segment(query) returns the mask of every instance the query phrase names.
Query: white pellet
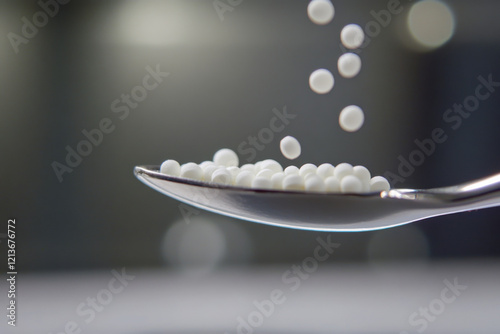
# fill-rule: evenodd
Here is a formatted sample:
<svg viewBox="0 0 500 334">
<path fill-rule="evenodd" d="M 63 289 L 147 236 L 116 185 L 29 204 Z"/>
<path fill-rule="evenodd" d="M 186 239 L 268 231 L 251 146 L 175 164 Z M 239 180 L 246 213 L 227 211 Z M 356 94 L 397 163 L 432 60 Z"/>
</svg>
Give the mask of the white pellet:
<svg viewBox="0 0 500 334">
<path fill-rule="evenodd" d="M 341 76 L 345 78 L 352 78 L 358 75 L 361 69 L 362 64 L 361 59 L 357 54 L 351 53 L 346 53 L 339 57 L 338 62 L 338 70 Z"/>
<path fill-rule="evenodd" d="M 311 21 L 316 24 L 321 25 L 325 25 L 331 22 L 335 14 L 335 10 L 333 4 L 328 0 L 312 0 L 309 4 L 307 9 L 308 15 Z"/>
<path fill-rule="evenodd" d="M 204 170 L 207 167 L 211 165 L 215 165 L 216 164 L 212 161 L 204 161 L 198 165 Z"/>
<path fill-rule="evenodd" d="M 235 185 L 241 187 L 251 187 L 252 183 L 253 180 L 255 176 L 254 176 L 253 172 L 247 171 L 241 171 L 237 176 L 235 180 Z"/>
<path fill-rule="evenodd" d="M 324 179 L 325 179 L 330 176 L 333 176 L 334 171 L 334 167 L 332 164 L 328 163 L 325 163 L 317 167 L 316 174 Z"/>
<path fill-rule="evenodd" d="M 181 175 L 181 168 L 179 163 L 175 160 L 166 160 L 161 164 L 160 168 L 160 172 L 167 175 L 176 177 Z"/>
<path fill-rule="evenodd" d="M 259 189 L 272 189 L 272 183 L 270 178 L 262 177 L 255 177 L 252 182 L 252 188 Z"/>
<path fill-rule="evenodd" d="M 272 188 L 278 190 L 282 190 L 283 188 L 283 182 L 285 175 L 285 173 L 281 172 L 277 173 L 275 173 L 271 178 Z"/>
<path fill-rule="evenodd" d="M 223 167 L 218 169 L 212 174 L 212 177 L 211 182 L 219 184 L 227 185 L 231 184 L 232 179 L 232 175 L 231 174 L 226 168 Z"/>
<path fill-rule="evenodd" d="M 340 183 L 338 179 L 334 176 L 330 176 L 325 179 L 325 187 L 327 192 L 336 193 L 340 193 Z"/>
<path fill-rule="evenodd" d="M 329 93 L 332 89 L 334 85 L 335 81 L 333 76 L 331 72 L 326 69 L 318 69 L 311 74 L 309 78 L 309 83 L 310 87 L 315 93 L 320 94 L 325 94 Z"/>
<path fill-rule="evenodd" d="M 268 159 L 263 161 L 260 167 L 262 168 L 260 169 L 269 169 L 276 173 L 281 172 L 283 172 L 283 167 L 276 161 L 272 159 Z"/>
<path fill-rule="evenodd" d="M 195 180 L 202 180 L 203 172 L 200 166 L 195 163 L 190 162 L 190 163 L 183 164 L 181 167 L 181 172 L 180 176 L 184 178 Z"/>
<path fill-rule="evenodd" d="M 353 166 L 347 163 L 342 163 L 338 165 L 337 165 L 334 170 L 334 175 L 340 182 L 345 176 L 352 175 L 353 171 Z"/>
<path fill-rule="evenodd" d="M 283 180 L 283 189 L 288 190 L 303 190 L 304 188 L 304 181 L 302 177 L 300 175 L 296 174 L 289 174 L 291 175 L 286 175 L 284 179 Z"/>
<path fill-rule="evenodd" d="M 239 167 L 232 166 L 227 168 L 231 175 L 231 184 L 234 184 L 237 176 L 240 172 L 240 168 Z"/>
<path fill-rule="evenodd" d="M 300 169 L 297 167 L 292 165 L 287 167 L 286 167 L 284 171 L 285 175 L 298 174 L 299 174 Z"/>
<path fill-rule="evenodd" d="M 362 184 L 361 182 L 356 176 L 352 175 L 346 175 L 340 182 L 340 186 L 342 193 L 361 193 L 362 191 Z"/>
<path fill-rule="evenodd" d="M 307 163 L 302 166 L 299 171 L 299 175 L 303 177 L 304 179 L 307 174 L 311 173 L 315 174 L 317 169 L 317 166 L 313 164 L 309 163 Z"/>
<path fill-rule="evenodd" d="M 359 25 L 353 24 L 349 24 L 342 29 L 341 34 L 341 41 L 343 45 L 347 48 L 352 49 L 357 49 L 363 44 L 365 36 L 363 29 Z"/>
<path fill-rule="evenodd" d="M 339 123 L 342 129 L 348 132 L 354 132 L 359 130 L 362 126 L 364 122 L 365 117 L 363 112 L 361 108 L 357 106 L 352 105 L 344 108 L 341 112 L 339 116 Z"/>
<path fill-rule="evenodd" d="M 271 177 L 276 173 L 273 170 L 269 169 L 263 169 L 257 173 L 256 177 L 260 177 L 264 178 L 271 179 Z"/>
<path fill-rule="evenodd" d="M 212 180 L 212 176 L 215 171 L 221 167 L 214 164 L 209 165 L 207 164 L 205 168 L 202 169 L 202 180 L 204 181 L 211 182 Z"/>
<path fill-rule="evenodd" d="M 390 190 L 390 185 L 388 181 L 384 177 L 380 176 L 376 176 L 371 179 L 370 184 L 370 191 L 373 192 L 377 192 L 386 191 Z"/>
<path fill-rule="evenodd" d="M 371 174 L 367 168 L 363 166 L 357 166 L 353 167 L 353 175 L 355 176 L 361 181 L 362 185 L 362 191 L 365 192 L 369 192 L 370 190 L 370 186 Z"/>
<path fill-rule="evenodd" d="M 326 187 L 324 181 L 320 176 L 313 174 L 309 174 L 305 181 L 305 189 L 306 191 L 319 192 L 324 192 L 326 191 Z"/>
<path fill-rule="evenodd" d="M 240 171 L 249 171 L 255 174 L 256 170 L 256 168 L 254 164 L 246 164 L 240 167 Z"/>
<path fill-rule="evenodd" d="M 301 153 L 301 146 L 298 140 L 295 138 L 291 136 L 285 136 L 280 142 L 280 149 L 282 153 L 287 159 L 291 160 L 295 159 L 299 157 Z"/>
<path fill-rule="evenodd" d="M 237 155 L 234 151 L 230 149 L 225 148 L 217 151 L 214 155 L 213 160 L 216 165 L 224 166 L 228 167 L 233 166 L 238 166 L 239 164 L 239 160 Z"/>
</svg>

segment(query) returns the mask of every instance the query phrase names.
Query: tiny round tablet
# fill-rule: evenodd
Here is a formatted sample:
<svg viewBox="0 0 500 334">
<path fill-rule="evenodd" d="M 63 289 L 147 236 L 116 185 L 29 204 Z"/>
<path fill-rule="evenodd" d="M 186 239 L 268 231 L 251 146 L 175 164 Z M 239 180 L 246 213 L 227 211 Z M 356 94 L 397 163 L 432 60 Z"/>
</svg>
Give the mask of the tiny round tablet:
<svg viewBox="0 0 500 334">
<path fill-rule="evenodd" d="M 325 25 L 331 22 L 335 14 L 335 10 L 333 4 L 328 0 L 312 0 L 309 4 L 307 9 L 308 15 L 311 21 L 316 24 L 321 25 Z"/>
<path fill-rule="evenodd" d="M 213 172 L 211 180 L 214 183 L 226 185 L 231 184 L 232 179 L 232 175 L 231 174 L 226 168 L 222 167 Z"/>
<path fill-rule="evenodd" d="M 356 176 L 352 175 L 346 175 L 340 182 L 340 187 L 342 192 L 345 193 L 361 193 L 362 191 L 362 184 L 361 182 Z"/>
<path fill-rule="evenodd" d="M 300 175 L 296 174 L 289 174 L 291 175 L 286 175 L 283 180 L 283 189 L 288 190 L 303 190 L 304 188 L 304 181 L 302 177 Z"/>
<path fill-rule="evenodd" d="M 363 110 L 357 106 L 352 105 L 344 108 L 341 112 L 339 116 L 339 124 L 343 130 L 349 132 L 353 132 L 357 131 L 361 128 L 363 124 L 365 119 Z"/>
<path fill-rule="evenodd" d="M 334 175 L 340 182 L 345 176 L 352 175 L 353 171 L 353 167 L 351 164 L 345 163 L 341 163 L 336 166 L 334 170 Z"/>
<path fill-rule="evenodd" d="M 190 179 L 195 180 L 202 180 L 203 172 L 202 168 L 197 164 L 195 163 L 190 162 L 190 163 L 183 164 L 181 167 L 181 177 Z"/>
<path fill-rule="evenodd" d="M 315 174 L 317 169 L 317 166 L 313 164 L 309 163 L 307 163 L 302 166 L 299 171 L 299 175 L 303 177 L 303 178 L 307 177 L 305 176 L 311 173 L 314 174 Z"/>
<path fill-rule="evenodd" d="M 212 176 L 215 171 L 221 167 L 214 164 L 211 165 L 208 165 L 203 168 L 202 169 L 202 180 L 209 182 L 213 181 L 212 180 Z"/>
<path fill-rule="evenodd" d="M 305 181 L 305 191 L 321 192 L 325 192 L 326 188 L 324 180 L 320 176 L 313 174 L 309 174 L 310 178 L 309 176 Z"/>
<path fill-rule="evenodd" d="M 233 167 L 228 167 L 227 169 L 231 174 L 231 184 L 234 184 L 237 176 L 240 172 L 240 168 L 239 167 L 231 166 Z"/>
<path fill-rule="evenodd" d="M 387 191 L 390 190 L 390 185 L 388 181 L 388 180 L 381 176 L 374 176 L 370 181 L 370 191 L 375 192 Z"/>
<path fill-rule="evenodd" d="M 271 177 L 276 173 L 273 170 L 269 169 L 262 169 L 257 173 L 256 177 L 261 177 L 269 179 L 271 179 Z"/>
<path fill-rule="evenodd" d="M 278 172 L 280 173 L 276 173 L 271 177 L 271 181 L 273 189 L 280 190 L 284 189 L 283 188 L 283 180 L 285 176 L 285 173 L 283 172 Z"/>
<path fill-rule="evenodd" d="M 357 54 L 351 53 L 345 53 L 339 57 L 338 62 L 338 70 L 341 76 L 345 78 L 352 78 L 358 75 L 361 69 L 362 64 L 361 59 Z"/>
<path fill-rule="evenodd" d="M 284 171 L 285 175 L 298 174 L 299 174 L 300 169 L 297 167 L 292 165 L 287 167 L 286 167 Z"/>
<path fill-rule="evenodd" d="M 362 184 L 363 192 L 369 192 L 370 190 L 370 186 L 371 174 L 367 168 L 363 166 L 356 166 L 354 167 L 353 168 L 353 175 L 355 176 L 360 180 Z"/>
<path fill-rule="evenodd" d="M 332 89 L 334 85 L 334 78 L 332 74 L 329 70 L 325 69 L 319 69 L 312 72 L 309 78 L 309 83 L 311 90 L 318 94 L 325 94 L 329 93 Z"/>
<path fill-rule="evenodd" d="M 256 170 L 256 168 L 254 164 L 246 164 L 240 167 L 240 171 L 249 171 L 255 174 Z"/>
<path fill-rule="evenodd" d="M 325 187 L 327 192 L 337 193 L 340 192 L 340 183 L 338 179 L 334 176 L 330 176 L 325 179 Z"/>
<path fill-rule="evenodd" d="M 252 188 L 259 189 L 272 189 L 272 183 L 270 178 L 262 177 L 255 177 L 252 182 Z"/>
<path fill-rule="evenodd" d="M 255 177 L 253 172 L 247 171 L 241 171 L 236 177 L 235 181 L 235 185 L 237 186 L 244 187 L 251 187 L 253 179 Z"/>
<path fill-rule="evenodd" d="M 162 163 L 160 167 L 160 173 L 175 177 L 180 176 L 181 172 L 181 168 L 179 163 L 175 160 L 171 160 L 169 159 Z"/>
<path fill-rule="evenodd" d="M 239 162 L 238 156 L 237 155 L 234 151 L 230 149 L 225 148 L 217 151 L 214 155 L 213 160 L 216 165 L 224 166 L 229 167 L 234 166 L 238 166 Z"/>
<path fill-rule="evenodd" d="M 301 146 L 298 140 L 295 138 L 291 136 L 286 136 L 281 140 L 280 145 L 280 149 L 282 153 L 287 159 L 291 160 L 295 159 L 299 157 L 301 153 Z"/>
<path fill-rule="evenodd" d="M 357 49 L 363 44 L 365 36 L 363 29 L 359 25 L 355 24 L 349 24 L 342 29 L 341 34 L 341 41 L 343 45 L 347 48 L 352 49 Z"/>
<path fill-rule="evenodd" d="M 276 161 L 272 159 L 268 159 L 263 161 L 262 160 L 261 169 L 269 169 L 276 173 L 281 172 L 283 172 L 283 169 L 281 165 Z"/>
<path fill-rule="evenodd" d="M 324 163 L 317 167 L 316 174 L 324 179 L 325 179 L 330 176 L 333 176 L 334 171 L 334 167 L 332 164 L 328 163 Z"/>
</svg>

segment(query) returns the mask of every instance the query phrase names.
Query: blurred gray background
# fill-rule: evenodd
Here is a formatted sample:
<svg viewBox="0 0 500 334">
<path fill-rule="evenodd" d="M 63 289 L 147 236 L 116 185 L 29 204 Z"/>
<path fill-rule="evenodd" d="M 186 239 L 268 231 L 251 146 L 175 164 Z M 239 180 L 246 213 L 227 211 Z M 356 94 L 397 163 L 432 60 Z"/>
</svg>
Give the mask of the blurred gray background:
<svg viewBox="0 0 500 334">
<path fill-rule="evenodd" d="M 370 12 L 387 9 L 387 1 L 335 1 L 336 17 L 326 26 L 315 25 L 307 18 L 307 1 L 275 0 L 247 0 L 225 12 L 221 21 L 212 1 L 71 1 L 60 8 L 32 37 L 13 47 L 11 33 L 22 36 L 23 16 L 33 23 L 33 15 L 42 9 L 35 1 L 0 1 L 0 100 L 2 197 L 0 207 L 4 220 L 0 233 L 5 233 L 7 218 L 17 218 L 18 258 L 23 271 L 42 271 L 132 267 L 201 268 L 206 271 L 226 265 L 294 263 L 309 255 L 321 233 L 283 229 L 235 220 L 196 210 L 189 223 L 184 219 L 178 203 L 141 184 L 132 174 L 134 165 L 158 164 L 169 158 L 182 162 L 210 160 L 214 152 L 223 146 L 236 150 L 240 144 L 269 125 L 275 107 L 297 116 L 251 162 L 272 158 L 289 165 L 279 152 L 279 139 L 290 134 L 301 140 L 303 155 L 293 164 L 350 162 L 367 166 L 374 174 L 397 173 L 400 155 L 407 159 L 416 148 L 414 141 L 428 138 L 435 127 L 443 128 L 449 138 L 397 187 L 423 188 L 450 185 L 497 173 L 500 165 L 500 92 L 494 93 L 454 131 L 442 118 L 445 111 L 474 93 L 480 75 L 500 82 L 500 5 L 499 1 L 447 1 L 456 27 L 449 43 L 425 51 L 414 39 L 407 23 L 411 2 L 401 1 L 402 13 L 391 16 L 391 22 L 372 37 L 370 43 L 358 51 L 364 64 L 360 75 L 350 80 L 339 77 L 335 62 L 342 53 L 339 32 L 348 23 L 365 24 L 375 19 Z M 331 261 L 369 263 L 385 260 L 499 259 L 499 208 L 428 220 L 384 231 L 333 235 L 343 248 Z M 60 183 L 53 168 L 54 161 L 64 164 L 68 146 L 74 149 L 85 137 L 81 131 L 96 129 L 105 117 L 115 126 L 70 173 L 64 173 Z M 126 114 L 113 112 L 112 103 L 142 84 L 148 66 L 171 74 Z M 338 112 L 348 104 L 359 104 L 366 113 L 366 125 L 357 133 L 346 133 L 338 125 Z M 308 88 L 308 75 L 317 68 L 330 68 L 337 81 L 332 93 L 320 96 Z"/>
</svg>

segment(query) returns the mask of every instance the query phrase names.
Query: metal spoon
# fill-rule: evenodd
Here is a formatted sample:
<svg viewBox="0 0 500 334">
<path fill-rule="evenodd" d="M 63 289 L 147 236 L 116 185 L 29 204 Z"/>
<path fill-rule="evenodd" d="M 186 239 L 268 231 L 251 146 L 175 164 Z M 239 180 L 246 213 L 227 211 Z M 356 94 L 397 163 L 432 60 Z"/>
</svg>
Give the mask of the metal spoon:
<svg viewBox="0 0 500 334">
<path fill-rule="evenodd" d="M 432 217 L 467 211 L 500 206 L 500 174 L 456 186 L 424 190 L 404 189 L 394 189 L 379 193 L 357 194 L 332 194 L 250 189 L 227 186 L 173 177 L 159 173 L 159 166 L 137 166 L 134 171 L 137 178 L 147 185 L 168 196 L 196 207 L 220 214 L 253 222 L 298 229 L 325 231 L 367 231 L 393 227 Z"/>
</svg>

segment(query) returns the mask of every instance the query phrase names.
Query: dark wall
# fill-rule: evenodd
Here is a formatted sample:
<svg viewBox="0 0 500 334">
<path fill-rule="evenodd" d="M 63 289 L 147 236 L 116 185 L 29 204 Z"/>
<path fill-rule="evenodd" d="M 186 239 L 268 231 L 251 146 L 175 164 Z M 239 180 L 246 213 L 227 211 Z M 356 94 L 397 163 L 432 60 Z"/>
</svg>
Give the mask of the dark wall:
<svg viewBox="0 0 500 334">
<path fill-rule="evenodd" d="M 352 22 L 362 25 L 374 19 L 369 12 L 385 9 L 388 1 L 335 1 L 336 17 L 328 26 L 313 25 L 306 16 L 307 1 L 244 1 L 220 20 L 211 1 L 110 1 L 68 2 L 16 52 L 7 38 L 0 39 L 0 100 L 2 196 L 0 209 L 5 219 L 18 219 L 19 261 L 26 270 L 93 268 L 114 265 L 159 266 L 164 264 L 203 263 L 268 263 L 297 261 L 311 253 L 319 233 L 263 226 L 197 211 L 190 225 L 183 218 L 179 203 L 144 186 L 131 174 L 135 165 L 158 164 L 170 157 L 181 162 L 208 160 L 221 147 L 235 148 L 268 125 L 274 108 L 287 110 L 297 116 L 253 161 L 272 158 L 286 164 L 279 151 L 279 141 L 286 133 L 301 139 L 303 153 L 297 164 L 325 162 L 363 164 L 376 174 L 397 173 L 400 157 L 407 158 L 416 148 L 414 140 L 425 140 L 434 128 L 444 128 L 448 138 L 396 187 L 423 188 L 450 185 L 496 173 L 500 164 L 500 113 L 500 92 L 494 92 L 455 130 L 442 118 L 446 110 L 475 92 L 479 76 L 500 81 L 498 5 L 496 1 L 449 1 L 458 25 L 452 41 L 432 52 L 422 52 L 409 47 L 403 32 L 410 4 L 402 0 L 403 12 L 392 19 L 360 54 L 364 64 L 361 74 L 353 80 L 339 78 L 335 64 L 342 51 L 338 44 L 341 27 Z M 332 235 L 343 247 L 334 261 L 375 261 L 386 258 L 453 259 L 500 256 L 498 208 L 433 219 L 387 231 Z M 33 1 L 0 1 L 0 34 L 6 37 L 10 31 L 21 35 L 22 17 L 32 18 L 41 8 Z M 105 118 L 110 129 L 71 170 L 57 178 L 53 162 L 64 164 L 69 148 L 74 150 L 85 137 L 82 131 L 97 129 Z M 140 84 L 150 67 L 170 74 L 135 107 L 115 112 L 112 104 Z M 343 132 L 338 125 L 338 112 L 347 104 L 359 104 L 366 111 L 366 122 L 362 130 L 354 134 Z M 332 93 L 321 97 L 309 91 L 308 74 L 320 67 L 330 68 L 338 80 Z"/>
</svg>

